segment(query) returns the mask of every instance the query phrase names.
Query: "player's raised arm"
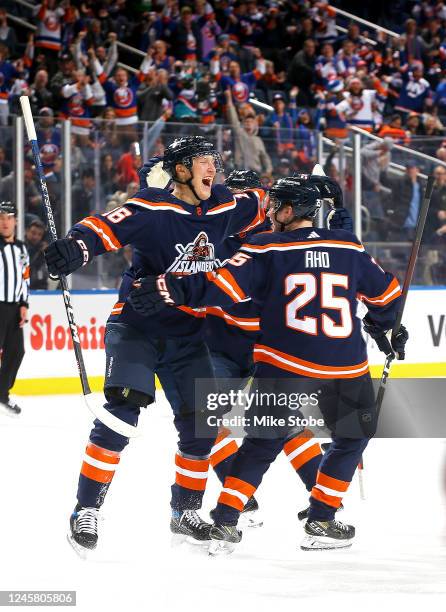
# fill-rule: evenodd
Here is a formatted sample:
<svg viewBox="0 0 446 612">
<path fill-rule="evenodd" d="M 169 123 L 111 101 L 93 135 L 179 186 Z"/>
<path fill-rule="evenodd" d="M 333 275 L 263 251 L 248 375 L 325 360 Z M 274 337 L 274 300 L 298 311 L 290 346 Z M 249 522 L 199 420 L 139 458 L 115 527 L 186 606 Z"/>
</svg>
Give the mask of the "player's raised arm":
<svg viewBox="0 0 446 612">
<path fill-rule="evenodd" d="M 140 232 L 149 231 L 147 226 L 149 222 L 152 229 L 154 221 L 149 221 L 144 202 L 148 202 L 149 195 L 147 189 L 139 192 L 132 197 L 122 206 L 106 212 L 91 215 L 76 223 L 65 238 L 57 240 L 49 245 L 45 252 L 45 257 L 50 275 L 57 276 L 61 274 L 69 274 L 92 261 L 95 256 L 111 251 L 117 251 L 131 241 L 133 242 Z"/>
<path fill-rule="evenodd" d="M 239 250 L 233 257 L 226 266 L 211 272 L 201 273 L 185 276 L 177 276 L 171 273 L 164 274 L 157 276 L 147 276 L 135 282 L 134 289 L 130 292 L 128 300 L 134 309 L 143 316 L 150 316 L 167 307 L 187 305 L 193 308 L 203 306 L 218 306 L 225 307 L 253 298 L 261 293 L 261 279 L 265 277 L 258 272 L 262 264 L 257 258 Z"/>
</svg>

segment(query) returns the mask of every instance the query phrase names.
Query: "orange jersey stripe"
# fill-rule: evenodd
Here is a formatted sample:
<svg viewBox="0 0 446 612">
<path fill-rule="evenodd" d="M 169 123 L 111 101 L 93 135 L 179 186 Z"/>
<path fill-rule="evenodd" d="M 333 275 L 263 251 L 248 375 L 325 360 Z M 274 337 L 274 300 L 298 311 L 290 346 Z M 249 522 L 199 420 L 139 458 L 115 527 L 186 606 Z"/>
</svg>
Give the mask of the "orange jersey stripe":
<svg viewBox="0 0 446 612">
<path fill-rule="evenodd" d="M 341 498 L 331 496 L 320 490 L 315 487 L 314 486 L 311 492 L 311 497 L 334 508 L 339 508 L 341 504 Z"/>
<path fill-rule="evenodd" d="M 215 207 L 211 208 L 207 211 L 207 214 L 210 214 L 227 210 L 234 208 L 236 205 L 236 203 L 234 199 L 228 202 L 224 203 L 223 203 Z"/>
<path fill-rule="evenodd" d="M 157 208 L 157 207 L 161 209 L 168 208 L 175 210 L 184 214 L 191 214 L 185 210 L 179 205 L 168 202 L 153 202 L 140 198 L 130 198 L 126 203 L 133 203 L 145 205 L 150 208 Z"/>
<path fill-rule="evenodd" d="M 84 225 L 95 232 L 100 238 L 104 246 L 107 251 L 117 250 L 123 247 L 118 240 L 109 226 L 99 219 L 95 217 L 87 217 L 80 222 L 80 224 Z"/>
<path fill-rule="evenodd" d="M 117 118 L 127 117 L 131 116 L 136 115 L 137 107 L 133 106 L 127 109 L 115 108 L 115 114 Z"/>
<path fill-rule="evenodd" d="M 242 500 L 235 496 L 224 491 L 219 494 L 218 503 L 224 504 L 233 508 L 241 512 L 245 505 Z"/>
<path fill-rule="evenodd" d="M 207 309 L 206 308 L 202 308 L 196 309 L 185 306 L 177 306 L 177 309 L 197 318 L 205 318 L 206 316 Z"/>
<path fill-rule="evenodd" d="M 28 280 L 30 277 L 30 266 L 28 265 L 25 269 L 23 273 L 23 278 L 24 280 Z"/>
<path fill-rule="evenodd" d="M 356 250 L 363 253 L 365 249 L 363 246 L 352 242 L 346 241 L 325 240 L 321 239 L 321 240 L 302 242 L 276 243 L 270 243 L 265 245 L 243 244 L 241 248 L 244 250 L 256 252 L 265 252 L 269 250 L 292 250 L 296 248 L 308 249 L 310 247 L 323 247 L 346 248 Z"/>
<path fill-rule="evenodd" d="M 176 473 L 176 477 L 175 482 L 180 486 L 189 489 L 199 491 L 203 491 L 206 489 L 206 485 L 207 479 L 196 479 L 182 474 Z"/>
<path fill-rule="evenodd" d="M 118 464 L 120 460 L 120 453 L 116 451 L 112 451 L 98 446 L 92 443 L 89 443 L 86 448 L 86 454 L 93 458 L 106 463 L 114 464 Z"/>
<path fill-rule="evenodd" d="M 292 372 L 310 377 L 329 378 L 351 378 L 361 376 L 365 374 L 369 371 L 368 364 L 368 360 L 358 364 L 342 366 L 328 366 L 306 361 L 264 345 L 256 344 L 254 347 L 254 361 L 268 363 L 282 369 Z"/>
<path fill-rule="evenodd" d="M 235 326 L 241 329 L 247 330 L 258 331 L 260 330 L 260 318 L 253 318 L 237 317 L 231 314 L 225 312 L 222 308 L 218 307 L 207 307 L 206 312 L 207 314 L 216 316 L 224 319 L 227 324 Z"/>
<path fill-rule="evenodd" d="M 214 272 L 207 272 L 206 276 L 209 281 L 213 282 L 235 302 L 243 301 L 247 296 L 240 287 L 232 274 L 228 270 L 221 268 Z"/>
<path fill-rule="evenodd" d="M 232 489 L 237 491 L 241 493 L 249 498 L 255 493 L 256 487 L 245 481 L 231 476 L 227 476 L 224 482 L 224 488 Z"/>
<path fill-rule="evenodd" d="M 209 467 L 209 459 L 202 460 L 198 460 L 186 458 L 182 456 L 177 453 L 175 456 L 175 463 L 178 467 L 189 470 L 197 472 L 207 472 Z"/>
<path fill-rule="evenodd" d="M 391 282 L 387 288 L 381 295 L 374 297 L 368 297 L 362 294 L 358 294 L 359 299 L 364 300 L 372 304 L 381 305 L 385 305 L 389 303 L 401 295 L 401 288 L 397 279 L 395 277 Z"/>
<path fill-rule="evenodd" d="M 84 461 L 81 468 L 81 474 L 86 477 L 101 483 L 108 483 L 112 480 L 114 475 L 114 471 L 109 471 L 100 469 L 89 464 Z"/>
</svg>

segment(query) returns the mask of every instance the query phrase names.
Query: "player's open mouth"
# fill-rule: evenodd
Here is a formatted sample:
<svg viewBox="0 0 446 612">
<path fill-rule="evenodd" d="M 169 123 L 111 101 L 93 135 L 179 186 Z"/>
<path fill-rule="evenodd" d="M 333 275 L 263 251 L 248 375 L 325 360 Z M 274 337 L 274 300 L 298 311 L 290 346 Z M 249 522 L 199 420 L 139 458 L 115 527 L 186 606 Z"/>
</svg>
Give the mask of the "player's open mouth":
<svg viewBox="0 0 446 612">
<path fill-rule="evenodd" d="M 207 187 L 211 187 L 212 183 L 212 178 L 208 177 L 203 179 L 202 180 L 203 184 Z"/>
</svg>

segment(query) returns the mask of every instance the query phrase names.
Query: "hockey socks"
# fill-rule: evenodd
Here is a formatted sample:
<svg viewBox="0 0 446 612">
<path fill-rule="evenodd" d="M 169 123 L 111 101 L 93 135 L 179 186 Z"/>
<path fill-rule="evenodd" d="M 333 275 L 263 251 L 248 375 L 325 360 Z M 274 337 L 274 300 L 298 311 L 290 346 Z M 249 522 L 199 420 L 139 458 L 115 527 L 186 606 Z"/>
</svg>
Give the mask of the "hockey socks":
<svg viewBox="0 0 446 612">
<path fill-rule="evenodd" d="M 308 491 L 311 491 L 315 483 L 320 462 L 322 458 L 322 452 L 321 447 L 318 441 L 314 439 L 313 433 L 306 428 L 302 433 L 288 440 L 284 445 L 283 449 L 291 465 L 305 485 Z"/>
<path fill-rule="evenodd" d="M 120 460 L 120 453 L 103 448 L 89 442 L 86 448 L 79 479 L 77 498 L 79 505 L 83 507 L 98 507 L 102 504 L 107 491 L 114 476 L 116 468 Z"/>
</svg>

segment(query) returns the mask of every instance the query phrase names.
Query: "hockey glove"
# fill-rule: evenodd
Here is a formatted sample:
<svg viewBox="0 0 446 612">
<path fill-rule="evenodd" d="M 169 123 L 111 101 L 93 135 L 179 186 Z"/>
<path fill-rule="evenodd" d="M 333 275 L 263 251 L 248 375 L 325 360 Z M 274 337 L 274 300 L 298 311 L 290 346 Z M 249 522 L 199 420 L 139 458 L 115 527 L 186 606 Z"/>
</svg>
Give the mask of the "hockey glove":
<svg viewBox="0 0 446 612">
<path fill-rule="evenodd" d="M 163 158 L 159 156 L 150 159 L 138 170 L 138 174 L 140 181 L 140 189 L 145 189 L 149 187 L 162 188 L 162 189 L 167 188 L 171 180 L 170 176 L 163 168 Z"/>
<path fill-rule="evenodd" d="M 353 233 L 354 230 L 352 217 L 346 208 L 331 209 L 326 216 L 326 224 L 328 229 L 340 229 L 348 231 Z"/>
<path fill-rule="evenodd" d="M 390 340 L 387 332 L 377 325 L 366 315 L 363 320 L 364 325 L 364 329 L 375 341 L 379 349 L 388 356 L 394 353 L 398 360 L 405 360 L 405 345 L 409 336 L 405 327 L 401 325 L 397 333 L 391 336 Z"/>
<path fill-rule="evenodd" d="M 67 238 L 59 239 L 52 243 L 45 249 L 44 254 L 49 273 L 51 277 L 57 278 L 61 275 L 68 275 L 89 262 L 89 254 L 87 246 L 83 240 L 77 240 L 71 236 Z"/>
<path fill-rule="evenodd" d="M 134 310 L 142 316 L 151 316 L 170 306 L 180 305 L 184 303 L 184 293 L 181 287 L 180 279 L 174 275 L 170 274 L 164 274 L 156 276 L 148 276 L 135 280 L 133 284 L 133 288 L 128 295 L 128 300 Z"/>
</svg>

